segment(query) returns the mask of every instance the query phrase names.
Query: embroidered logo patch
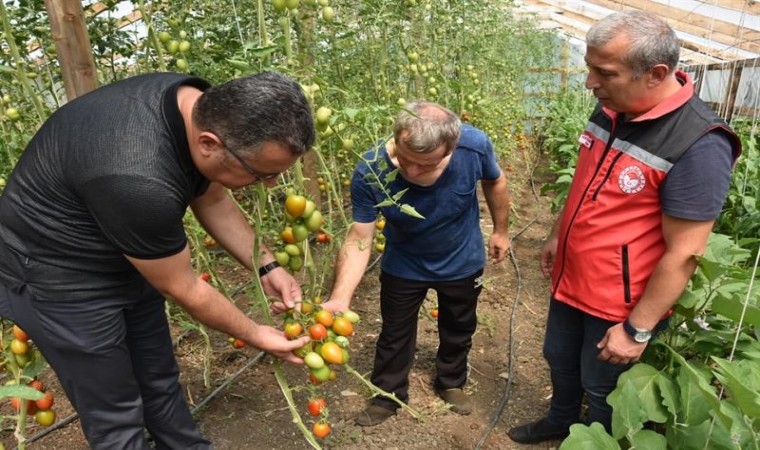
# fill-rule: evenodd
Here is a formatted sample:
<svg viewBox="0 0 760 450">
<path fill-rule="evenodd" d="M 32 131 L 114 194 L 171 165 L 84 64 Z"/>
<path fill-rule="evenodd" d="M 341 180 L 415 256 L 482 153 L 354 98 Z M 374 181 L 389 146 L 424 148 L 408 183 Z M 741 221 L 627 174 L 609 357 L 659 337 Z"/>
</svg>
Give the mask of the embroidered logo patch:
<svg viewBox="0 0 760 450">
<path fill-rule="evenodd" d="M 475 278 L 474 289 L 476 289 L 482 286 L 483 284 L 483 275 L 479 276 L 480 277 Z"/>
<path fill-rule="evenodd" d="M 620 189 L 624 192 L 630 194 L 634 194 L 639 192 L 645 188 L 645 178 L 641 169 L 637 166 L 629 166 L 622 170 L 618 181 Z"/>
<path fill-rule="evenodd" d="M 593 143 L 593 139 L 588 135 L 584 133 L 585 134 L 581 134 L 578 140 L 579 144 L 584 147 L 589 148 L 591 147 Z"/>
</svg>

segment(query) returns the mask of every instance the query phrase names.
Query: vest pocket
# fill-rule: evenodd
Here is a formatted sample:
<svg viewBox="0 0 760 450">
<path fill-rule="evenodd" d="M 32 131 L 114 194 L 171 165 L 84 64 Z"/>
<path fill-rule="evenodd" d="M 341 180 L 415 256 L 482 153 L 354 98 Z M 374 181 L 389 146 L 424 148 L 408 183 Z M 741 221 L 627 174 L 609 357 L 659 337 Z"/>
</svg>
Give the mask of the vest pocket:
<svg viewBox="0 0 760 450">
<path fill-rule="evenodd" d="M 629 265 L 628 245 L 626 244 L 622 246 L 621 259 L 622 257 L 622 273 L 623 281 L 624 297 L 625 303 L 631 303 L 631 297 Z"/>
</svg>

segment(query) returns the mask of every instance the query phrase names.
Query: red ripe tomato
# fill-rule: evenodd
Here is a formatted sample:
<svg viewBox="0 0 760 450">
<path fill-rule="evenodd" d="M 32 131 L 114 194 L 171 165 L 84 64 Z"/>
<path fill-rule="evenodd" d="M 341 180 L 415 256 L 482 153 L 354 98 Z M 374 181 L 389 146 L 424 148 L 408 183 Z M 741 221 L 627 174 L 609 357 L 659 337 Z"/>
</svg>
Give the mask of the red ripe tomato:
<svg viewBox="0 0 760 450">
<path fill-rule="evenodd" d="M 35 418 L 38 423 L 39 424 L 44 427 L 48 427 L 54 423 L 56 419 L 56 413 L 52 410 L 46 410 L 42 411 L 38 411 L 35 415 Z"/>
<path fill-rule="evenodd" d="M 321 397 L 310 400 L 307 405 L 309 413 L 313 416 L 319 416 L 327 405 L 327 403 L 325 399 Z"/>
<path fill-rule="evenodd" d="M 436 319 L 438 318 L 439 314 L 439 312 L 437 308 L 431 310 L 431 316 Z"/>
<path fill-rule="evenodd" d="M 321 323 L 317 323 L 309 327 L 308 331 L 311 339 L 319 341 L 326 339 L 328 334 L 325 326 Z"/>
<path fill-rule="evenodd" d="M 45 391 L 44 390 L 44 386 L 43 383 L 39 380 L 37 380 L 35 379 L 28 384 L 28 386 L 33 388 L 41 392 Z"/>
<path fill-rule="evenodd" d="M 54 397 L 53 392 L 47 391 L 42 398 L 35 401 L 35 405 L 39 410 L 44 411 L 49 410 L 53 405 L 54 401 Z"/>
<path fill-rule="evenodd" d="M 344 336 L 349 336 L 353 335 L 354 331 L 353 325 L 347 318 L 343 317 L 336 317 L 333 322 L 332 329 L 337 335 Z"/>
<path fill-rule="evenodd" d="M 211 275 L 207 272 L 202 272 L 199 276 L 201 280 L 207 282 L 207 283 L 210 282 L 211 278 Z"/>
<path fill-rule="evenodd" d="M 325 361 L 331 364 L 343 364 L 344 360 L 343 349 L 339 345 L 334 342 L 326 342 L 321 349 L 321 355 Z"/>
<path fill-rule="evenodd" d="M 322 309 L 315 314 L 315 320 L 326 327 L 332 327 L 334 320 L 334 316 L 329 310 Z"/>
<path fill-rule="evenodd" d="M 319 233 L 316 238 L 317 242 L 320 243 L 329 243 L 331 240 L 331 238 L 329 234 L 323 233 Z"/>
<path fill-rule="evenodd" d="M 322 439 L 327 437 L 330 433 L 331 429 L 328 423 L 324 421 L 314 423 L 312 431 L 316 437 Z"/>
<path fill-rule="evenodd" d="M 21 398 L 17 397 L 11 397 L 11 403 L 13 408 L 17 413 L 20 412 L 21 404 Z M 36 406 L 33 401 L 27 400 L 27 414 L 34 414 L 36 410 Z"/>
<path fill-rule="evenodd" d="M 296 322 L 287 322 L 284 327 L 284 332 L 287 338 L 291 340 L 296 338 L 300 336 L 303 331 L 303 327 L 300 323 Z"/>
<path fill-rule="evenodd" d="M 17 340 L 25 342 L 29 340 L 29 338 L 28 334 L 15 324 L 12 328 L 12 332 L 14 336 Z"/>
<path fill-rule="evenodd" d="M 232 343 L 232 346 L 237 349 L 240 349 L 246 346 L 246 343 L 242 340 L 237 338 L 236 337 Z"/>
</svg>

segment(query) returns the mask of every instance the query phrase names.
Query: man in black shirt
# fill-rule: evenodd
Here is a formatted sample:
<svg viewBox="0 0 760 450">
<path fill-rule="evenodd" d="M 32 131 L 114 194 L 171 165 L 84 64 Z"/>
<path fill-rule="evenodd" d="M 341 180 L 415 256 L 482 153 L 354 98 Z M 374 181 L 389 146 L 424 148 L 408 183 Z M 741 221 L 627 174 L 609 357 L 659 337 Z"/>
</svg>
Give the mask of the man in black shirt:
<svg viewBox="0 0 760 450">
<path fill-rule="evenodd" d="M 211 447 L 195 426 L 180 387 L 164 303 L 168 296 L 200 322 L 284 359 L 297 362 L 291 351 L 302 346 L 308 338 L 289 341 L 280 330 L 255 323 L 219 292 L 195 275 L 182 220 L 188 205 L 207 232 L 246 268 L 270 267 L 275 258 L 266 247 L 253 256 L 255 234 L 226 189 L 261 183 L 271 186 L 315 141 L 310 107 L 296 82 L 276 73 L 263 73 L 240 78 L 212 88 L 203 79 L 168 73 L 137 76 L 102 87 L 63 106 L 46 121 L 25 149 L 0 199 L 0 316 L 13 320 L 31 336 L 55 372 L 79 416 L 92 449 L 149 449 L 142 430 L 147 427 L 158 448 L 203 449 Z M 292 306 L 302 295 L 297 281 L 284 269 L 275 267 L 260 278 L 265 291 Z"/>
</svg>

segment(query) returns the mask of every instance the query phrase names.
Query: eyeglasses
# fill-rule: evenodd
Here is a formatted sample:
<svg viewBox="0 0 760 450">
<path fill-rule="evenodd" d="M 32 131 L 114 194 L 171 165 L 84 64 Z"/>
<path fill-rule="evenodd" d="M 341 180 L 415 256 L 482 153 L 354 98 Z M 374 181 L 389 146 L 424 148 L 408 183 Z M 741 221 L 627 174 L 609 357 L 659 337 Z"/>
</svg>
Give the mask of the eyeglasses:
<svg viewBox="0 0 760 450">
<path fill-rule="evenodd" d="M 236 159 L 249 174 L 256 178 L 257 181 L 264 182 L 274 179 L 281 175 L 278 173 L 263 175 L 255 170 L 247 163 L 243 159 L 240 155 L 225 145 L 225 149 Z"/>
</svg>

